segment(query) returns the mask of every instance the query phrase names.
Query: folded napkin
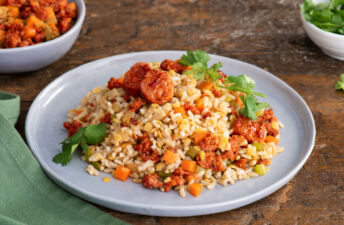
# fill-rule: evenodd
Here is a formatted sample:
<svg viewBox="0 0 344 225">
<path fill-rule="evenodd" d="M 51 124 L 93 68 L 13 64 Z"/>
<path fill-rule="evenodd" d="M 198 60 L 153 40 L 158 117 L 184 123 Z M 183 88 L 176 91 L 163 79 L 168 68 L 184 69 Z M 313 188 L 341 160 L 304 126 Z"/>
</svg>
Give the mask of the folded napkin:
<svg viewBox="0 0 344 225">
<path fill-rule="evenodd" d="M 17 131 L 13 127 L 19 114 L 19 97 L 12 94 L 0 91 L 0 163 L 1 167 L 0 172 L 0 224 L 13 225 L 21 225 L 25 224 L 36 225 L 90 225 L 101 224 L 117 225 L 126 223 L 117 219 L 86 202 L 81 200 L 66 192 L 59 187 L 47 177 Z"/>
</svg>

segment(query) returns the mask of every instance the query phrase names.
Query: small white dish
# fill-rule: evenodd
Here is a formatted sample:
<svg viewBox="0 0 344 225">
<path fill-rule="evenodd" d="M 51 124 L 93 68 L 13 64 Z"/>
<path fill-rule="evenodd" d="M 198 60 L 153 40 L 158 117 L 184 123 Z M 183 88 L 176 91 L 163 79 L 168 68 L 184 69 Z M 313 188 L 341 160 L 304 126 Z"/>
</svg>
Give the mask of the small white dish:
<svg viewBox="0 0 344 225">
<path fill-rule="evenodd" d="M 85 4 L 83 0 L 72 0 L 69 2 L 75 2 L 77 9 L 77 14 L 76 23 L 67 32 L 60 36 L 52 40 L 24 47 L 8 48 L 0 49 L 0 74 L 4 74 L 19 73 L 35 71 L 43 68 L 55 62 L 61 58 L 69 51 L 76 40 L 78 36 L 86 15 L 86 8 Z"/>
<path fill-rule="evenodd" d="M 118 77 L 135 63 L 141 61 L 152 62 L 167 59 L 179 59 L 185 51 L 153 51 L 124 54 L 101 59 L 78 67 L 60 76 L 46 87 L 37 97 L 30 108 L 26 121 L 25 131 L 27 140 L 32 152 L 46 173 L 61 187 L 86 200 L 113 209 L 133 213 L 158 216 L 194 216 L 221 212 L 237 208 L 251 203 L 269 195 L 290 181 L 302 167 L 311 153 L 314 145 L 315 135 L 315 126 L 312 114 L 304 100 L 292 88 L 269 72 L 247 63 L 221 56 L 211 55 L 210 64 L 221 61 L 224 65 L 221 69 L 224 73 L 237 75 L 246 74 L 254 79 L 257 85 L 257 91 L 267 94 L 266 101 L 273 107 L 275 115 L 286 125 L 281 131 L 281 140 L 279 144 L 284 147 L 285 151 L 273 158 L 269 172 L 264 176 L 236 182 L 238 183 L 225 187 L 218 185 L 212 190 L 204 190 L 201 195 L 196 198 L 188 194 L 185 198 L 181 198 L 175 190 L 165 193 L 155 190 L 150 190 L 129 180 L 125 182 L 113 179 L 108 183 L 103 182 L 102 178 L 111 174 L 100 173 L 98 177 L 90 176 L 85 170 L 88 164 L 80 159 L 80 154 L 73 155 L 73 159 L 66 167 L 55 163 L 51 160 L 61 149 L 60 142 L 66 138 L 67 134 L 63 126 L 68 110 L 77 106 L 81 100 L 92 88 L 105 85 L 111 76 Z"/>
<path fill-rule="evenodd" d="M 323 30 L 319 28 L 313 24 L 305 20 L 305 19 L 303 14 L 301 10 L 301 17 L 303 25 L 304 28 L 309 38 L 319 47 L 320 47 L 323 52 L 333 58 L 344 61 L 344 35 L 328 32 Z"/>
</svg>

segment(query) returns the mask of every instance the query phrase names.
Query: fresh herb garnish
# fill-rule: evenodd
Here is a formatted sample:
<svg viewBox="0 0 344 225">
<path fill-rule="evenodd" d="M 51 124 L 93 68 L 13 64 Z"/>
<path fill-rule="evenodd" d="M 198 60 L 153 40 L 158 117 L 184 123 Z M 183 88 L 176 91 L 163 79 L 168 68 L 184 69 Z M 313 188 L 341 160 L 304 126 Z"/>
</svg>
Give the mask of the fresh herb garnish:
<svg viewBox="0 0 344 225">
<path fill-rule="evenodd" d="M 226 86 L 215 84 L 219 87 L 226 89 L 230 91 L 237 91 L 245 93 L 246 95 L 245 97 L 241 96 L 240 97 L 245 107 L 240 110 L 240 114 L 251 119 L 256 120 L 257 118 L 256 113 L 265 108 L 270 107 L 270 105 L 264 102 L 258 104 L 257 99 L 254 95 L 266 98 L 266 95 L 258 92 L 254 92 L 253 90 L 256 86 L 255 81 L 251 78 L 245 75 L 235 76 L 230 75 L 225 78 L 223 84 L 228 86 Z M 215 83 L 221 76 L 218 71 L 222 66 L 221 62 L 214 64 L 208 69 L 208 64 L 210 57 L 208 54 L 201 50 L 191 51 L 187 51 L 187 55 L 183 55 L 178 62 L 183 65 L 190 67 L 182 73 L 188 75 L 192 74 L 194 79 L 198 80 L 203 79 L 207 76 Z"/>
<path fill-rule="evenodd" d="M 267 103 L 266 102 L 258 103 L 256 97 L 251 94 L 244 97 L 240 95 L 239 96 L 242 101 L 245 107 L 240 110 L 240 114 L 251 119 L 256 120 L 257 118 L 256 113 L 265 108 L 267 108 L 271 106 Z"/>
<path fill-rule="evenodd" d="M 183 74 L 188 75 L 193 74 L 194 79 L 198 80 L 201 79 L 205 78 L 207 74 L 211 80 L 215 81 L 221 77 L 222 76 L 218 73 L 218 69 L 222 67 L 222 63 L 220 62 L 213 64 L 209 69 L 208 66 L 208 61 L 210 60 L 210 56 L 205 52 L 201 50 L 197 50 L 195 51 L 188 50 L 187 55 L 183 55 L 179 61 L 178 61 L 181 65 L 186 66 L 190 66 L 190 70 L 186 70 Z"/>
<path fill-rule="evenodd" d="M 335 88 L 336 90 L 340 90 L 344 91 L 344 74 L 341 74 L 340 77 L 341 80 L 336 82 Z"/>
<path fill-rule="evenodd" d="M 54 162 L 62 164 L 64 166 L 68 164 L 71 160 L 72 159 L 72 155 L 74 152 L 79 146 L 86 152 L 88 151 L 88 144 L 93 145 L 98 144 L 103 140 L 106 135 L 106 125 L 105 123 L 101 123 L 97 125 L 91 125 L 87 127 L 83 127 L 78 129 L 77 133 L 61 142 L 62 146 L 62 152 L 57 154 L 53 159 Z"/>
<path fill-rule="evenodd" d="M 216 85 L 218 86 L 227 89 L 231 91 L 239 91 L 248 94 L 253 94 L 262 97 L 266 98 L 266 95 L 258 92 L 254 92 L 253 90 L 256 86 L 255 81 L 251 78 L 245 75 L 241 75 L 237 76 L 227 76 L 224 81 L 224 84 L 230 84 L 230 86 L 226 86 Z"/>
<path fill-rule="evenodd" d="M 340 34 L 344 34 L 344 0 L 332 0 L 328 3 L 324 3 L 314 4 L 312 0 L 305 0 L 300 6 L 305 19 L 307 21 L 312 23 L 321 29 L 326 31 Z"/>
</svg>

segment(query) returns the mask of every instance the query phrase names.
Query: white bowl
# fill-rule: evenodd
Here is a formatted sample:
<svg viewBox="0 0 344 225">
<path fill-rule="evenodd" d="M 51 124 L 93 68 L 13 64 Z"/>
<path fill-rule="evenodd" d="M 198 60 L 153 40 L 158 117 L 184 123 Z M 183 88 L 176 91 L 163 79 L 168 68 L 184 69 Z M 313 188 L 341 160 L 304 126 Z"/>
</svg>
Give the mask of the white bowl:
<svg viewBox="0 0 344 225">
<path fill-rule="evenodd" d="M 305 20 L 305 19 L 302 12 L 301 11 L 301 16 L 303 25 L 306 32 L 309 37 L 317 46 L 321 48 L 324 53 L 336 59 L 344 61 L 344 35 L 328 32 L 321 29 L 309 22 Z"/>
<path fill-rule="evenodd" d="M 25 47 L 9 48 L 4 49 L 0 49 L 0 73 L 15 73 L 28 72 L 38 70 L 47 66 L 53 63 L 61 58 L 70 49 L 77 38 L 85 18 L 86 10 L 85 5 L 83 0 L 71 0 L 76 3 L 78 15 L 75 23 L 71 29 L 64 34 L 52 40 L 37 44 Z"/>
</svg>

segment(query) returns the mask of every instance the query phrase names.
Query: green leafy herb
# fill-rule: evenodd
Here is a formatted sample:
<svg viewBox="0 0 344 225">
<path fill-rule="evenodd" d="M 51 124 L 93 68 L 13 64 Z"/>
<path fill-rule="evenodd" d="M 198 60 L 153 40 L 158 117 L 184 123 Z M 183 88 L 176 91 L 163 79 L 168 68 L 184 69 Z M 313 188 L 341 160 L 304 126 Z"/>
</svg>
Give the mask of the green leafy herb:
<svg viewBox="0 0 344 225">
<path fill-rule="evenodd" d="M 215 81 L 221 77 L 222 76 L 218 73 L 218 69 L 222 67 L 222 63 L 220 62 L 213 64 L 209 69 L 208 67 L 208 63 L 210 59 L 210 56 L 205 52 L 201 50 L 197 50 L 195 51 L 188 50 L 187 55 L 183 55 L 179 61 L 178 61 L 181 65 L 186 66 L 190 66 L 191 70 L 187 70 L 182 74 L 188 75 L 192 74 L 195 80 L 196 79 L 197 80 L 205 78 L 207 74 L 211 80 Z"/>
<path fill-rule="evenodd" d="M 327 3 L 314 4 L 312 0 L 305 0 L 300 6 L 305 19 L 320 28 L 326 31 L 340 34 L 344 34 L 344 0 L 331 0 Z"/>
<path fill-rule="evenodd" d="M 344 74 L 341 74 L 340 77 L 341 80 L 336 82 L 335 88 L 336 90 L 340 90 L 344 91 Z"/>
<path fill-rule="evenodd" d="M 88 151 L 88 146 L 87 144 L 93 145 L 98 144 L 103 140 L 106 135 L 106 127 L 105 123 L 101 123 L 97 125 L 92 125 L 87 127 L 79 128 L 78 132 L 77 133 L 61 142 L 62 146 L 62 152 L 57 154 L 53 159 L 54 162 L 62 164 L 64 166 L 68 164 L 71 160 L 74 152 L 79 146 L 86 152 Z"/>
<path fill-rule="evenodd" d="M 258 92 L 254 92 L 253 90 L 256 86 L 255 81 L 251 78 L 245 75 L 241 75 L 239 76 L 227 76 L 224 81 L 223 84 L 228 86 L 220 85 L 216 83 L 217 86 L 226 89 L 230 91 L 237 91 L 245 93 L 247 97 L 240 96 L 244 104 L 244 108 L 240 109 L 240 114 L 251 119 L 256 120 L 257 118 L 256 113 L 264 108 L 270 107 L 270 105 L 264 102 L 262 103 L 258 103 L 255 95 L 266 98 L 266 95 Z M 187 51 L 187 54 L 182 56 L 179 63 L 185 66 L 189 66 L 191 68 L 189 70 L 185 70 L 182 74 L 188 75 L 192 74 L 194 79 L 198 80 L 203 79 L 207 76 L 215 83 L 221 76 L 218 71 L 222 66 L 221 62 L 214 64 L 208 69 L 208 64 L 210 57 L 208 54 L 201 50 L 197 50 L 195 51 Z"/>
<path fill-rule="evenodd" d="M 207 66 L 208 61 L 210 60 L 210 56 L 205 52 L 201 50 L 197 50 L 193 52 L 194 51 L 188 50 L 187 53 L 187 55 L 183 55 L 179 61 L 179 63 L 185 66 L 187 66 L 192 65 L 196 63 L 200 63 L 204 65 L 205 66 Z"/>
<path fill-rule="evenodd" d="M 260 111 L 262 109 L 270 107 L 271 106 L 267 103 L 266 102 L 258 103 L 256 97 L 250 94 L 245 97 L 241 96 L 241 95 L 239 96 L 242 101 L 243 101 L 244 106 L 245 107 L 240 110 L 240 114 L 241 114 L 244 116 L 252 119 L 255 120 L 257 119 L 256 113 Z"/>
<path fill-rule="evenodd" d="M 242 75 L 238 76 L 227 76 L 225 79 L 224 84 L 230 84 L 230 86 L 223 86 L 217 85 L 223 88 L 225 88 L 231 91 L 238 91 L 243 92 L 247 94 L 254 94 L 261 97 L 266 97 L 266 95 L 258 92 L 254 92 L 253 90 L 256 86 L 255 81 L 251 78 L 245 75 Z"/>
</svg>

